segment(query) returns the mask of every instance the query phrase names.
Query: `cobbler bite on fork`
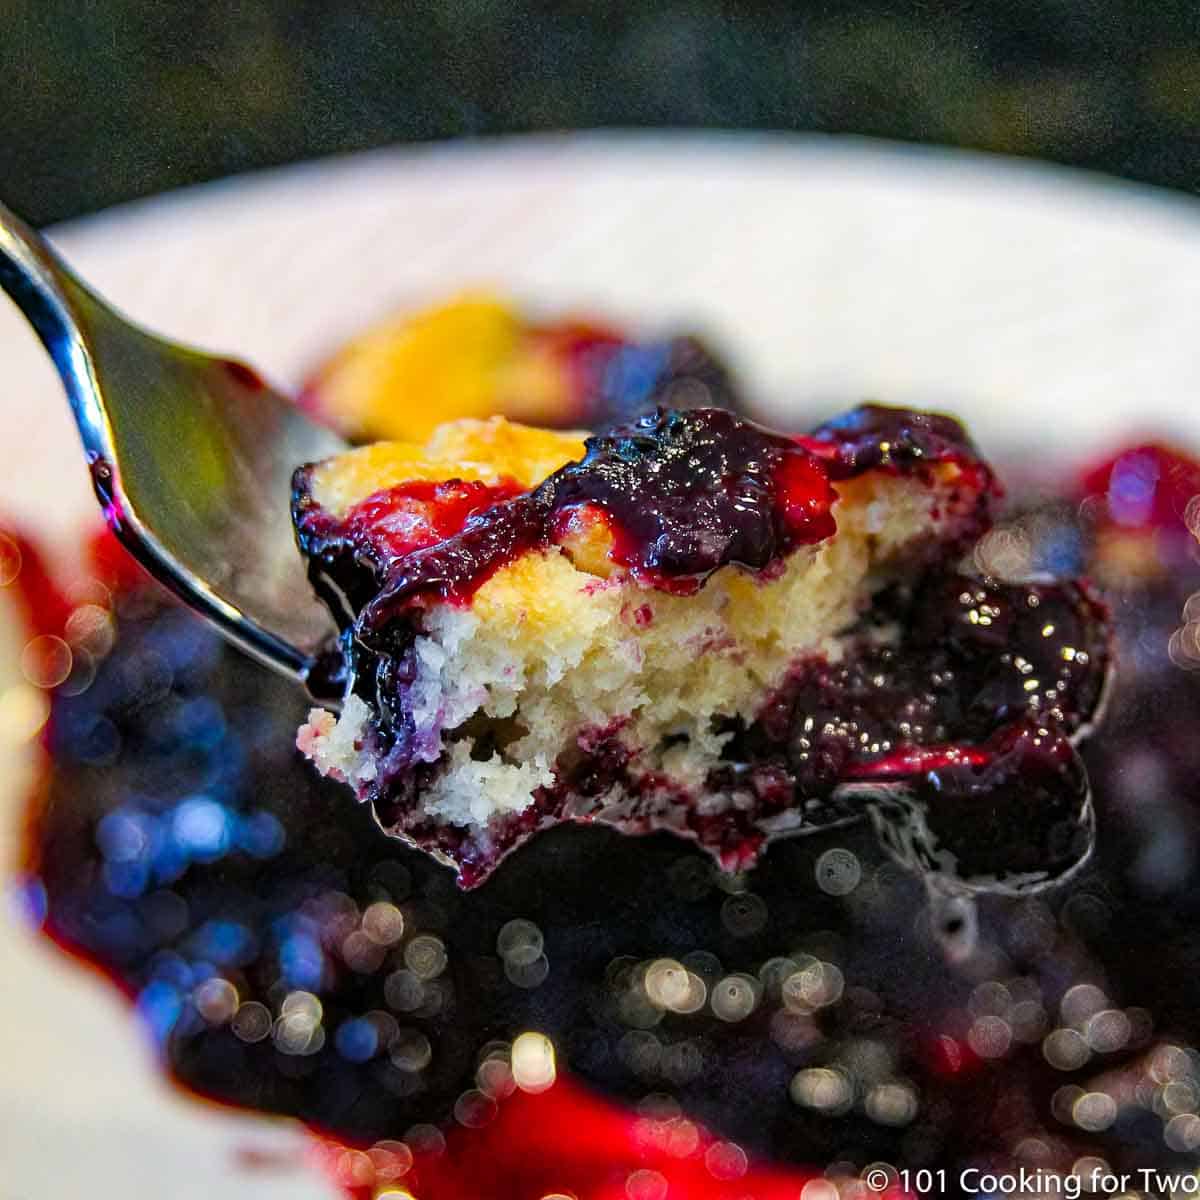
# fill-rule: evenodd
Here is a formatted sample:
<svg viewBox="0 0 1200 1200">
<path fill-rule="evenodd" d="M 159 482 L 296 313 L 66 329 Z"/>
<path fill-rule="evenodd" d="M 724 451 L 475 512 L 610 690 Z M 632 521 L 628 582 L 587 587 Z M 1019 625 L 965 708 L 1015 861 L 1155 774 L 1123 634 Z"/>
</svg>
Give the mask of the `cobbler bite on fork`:
<svg viewBox="0 0 1200 1200">
<path fill-rule="evenodd" d="M 347 688 L 341 715 L 314 709 L 297 742 L 322 772 L 345 780 L 372 806 L 382 827 L 440 855 L 470 887 L 525 837 L 560 820 L 604 821 L 632 834 L 665 828 L 697 841 L 729 869 L 751 864 L 769 835 L 816 830 L 872 811 L 891 850 L 922 869 L 1015 887 L 1037 885 L 1076 867 L 1090 847 L 1091 817 L 1087 783 L 1072 746 L 1099 707 L 1109 658 L 1106 615 L 1082 584 L 1046 580 L 1002 582 L 962 573 L 963 555 L 990 526 L 1000 487 L 956 422 L 930 415 L 867 405 L 801 438 L 776 435 L 720 409 L 659 410 L 600 437 L 554 433 L 494 420 L 443 424 L 423 446 L 380 442 L 297 471 L 293 516 L 312 582 L 339 622 Z"/>
</svg>

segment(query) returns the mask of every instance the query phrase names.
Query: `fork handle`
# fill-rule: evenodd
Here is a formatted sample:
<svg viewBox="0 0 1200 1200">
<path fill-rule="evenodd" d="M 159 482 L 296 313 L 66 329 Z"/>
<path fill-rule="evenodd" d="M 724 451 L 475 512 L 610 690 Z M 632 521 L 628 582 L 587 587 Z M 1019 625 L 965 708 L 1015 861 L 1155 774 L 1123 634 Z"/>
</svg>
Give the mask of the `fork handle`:
<svg viewBox="0 0 1200 1200">
<path fill-rule="evenodd" d="M 75 297 L 84 289 L 71 275 L 48 242 L 0 202 L 0 284 L 21 310 L 56 360 L 65 349 L 64 343 L 77 336 L 78 322 Z"/>
<path fill-rule="evenodd" d="M 108 441 L 106 416 L 96 401 L 92 362 L 86 338 L 100 303 L 87 287 L 71 272 L 48 241 L 0 202 L 0 286 L 11 298 L 38 335 L 56 367 L 68 397 L 89 463 L 94 462 Z"/>
</svg>

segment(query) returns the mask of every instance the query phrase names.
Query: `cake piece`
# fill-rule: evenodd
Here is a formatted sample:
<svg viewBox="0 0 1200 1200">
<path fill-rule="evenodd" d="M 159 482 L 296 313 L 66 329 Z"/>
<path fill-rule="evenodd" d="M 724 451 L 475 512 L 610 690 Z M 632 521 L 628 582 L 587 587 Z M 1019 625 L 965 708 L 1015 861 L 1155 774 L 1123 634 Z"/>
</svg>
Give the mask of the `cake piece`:
<svg viewBox="0 0 1200 1200">
<path fill-rule="evenodd" d="M 341 715 L 315 709 L 297 741 L 323 773 L 343 779 L 371 804 L 384 829 L 443 855 L 470 886 L 526 836 L 559 820 L 599 820 L 634 833 L 667 828 L 701 843 L 729 868 L 749 864 L 769 834 L 814 829 L 867 811 L 934 811 L 920 790 L 949 770 L 960 792 L 979 791 L 975 775 L 1046 745 L 1045 767 L 1068 796 L 1064 809 L 1086 835 L 1089 819 L 1069 743 L 1098 706 L 1108 650 L 1103 615 L 1084 590 L 1069 584 L 1001 585 L 957 573 L 962 555 L 987 527 L 1000 489 L 958 425 L 946 418 L 868 405 L 802 438 L 773 434 L 720 409 L 658 410 L 604 436 L 537 431 L 498 419 L 445 424 L 423 446 L 382 442 L 297 471 L 293 517 L 312 581 L 340 623 L 348 683 Z M 1075 861 L 1086 851 L 1074 843 L 1057 856 Z M 927 859 L 946 856 L 925 837 Z"/>
<path fill-rule="evenodd" d="M 531 318 L 505 299 L 486 292 L 470 292 L 415 312 L 404 312 L 376 323 L 348 342 L 313 374 L 301 394 L 301 404 L 355 443 L 381 439 L 425 439 L 439 425 L 451 419 L 502 416 L 544 427 L 596 429 L 629 419 L 660 404 L 678 408 L 709 406 L 740 408 L 728 370 L 699 338 L 683 335 L 635 337 L 607 323 L 570 317 L 548 320 Z"/>
</svg>

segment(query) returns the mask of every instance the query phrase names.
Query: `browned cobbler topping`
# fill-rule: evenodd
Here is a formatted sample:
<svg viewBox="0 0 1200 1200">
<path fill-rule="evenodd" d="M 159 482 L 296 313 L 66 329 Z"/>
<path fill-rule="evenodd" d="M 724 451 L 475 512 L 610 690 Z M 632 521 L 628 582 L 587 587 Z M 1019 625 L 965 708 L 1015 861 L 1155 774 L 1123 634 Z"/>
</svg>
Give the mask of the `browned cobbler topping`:
<svg viewBox="0 0 1200 1200">
<path fill-rule="evenodd" d="M 505 298 L 474 291 L 422 310 L 401 312 L 370 327 L 343 347 L 306 382 L 299 403 L 355 443 L 387 439 L 422 439 L 447 420 L 498 415 L 547 429 L 602 428 L 628 421 L 658 406 L 741 408 L 741 402 L 730 373 L 708 345 L 693 335 L 641 338 L 611 324 L 568 316 L 549 320 L 533 318 Z"/>
<path fill-rule="evenodd" d="M 516 843 L 557 820 L 601 820 L 633 833 L 667 827 L 704 845 L 727 867 L 751 863 L 769 835 L 810 830 L 872 810 L 896 853 L 923 868 L 1017 888 L 1060 876 L 1083 860 L 1091 841 L 1088 790 L 1072 746 L 1098 707 L 1108 663 L 1106 614 L 1086 589 L 1072 582 L 1004 583 L 959 573 L 962 554 L 988 528 L 999 487 L 958 424 L 945 417 L 867 405 L 800 438 L 776 435 L 720 409 L 659 410 L 587 442 L 495 421 L 447 425 L 424 447 L 387 443 L 297 471 L 294 519 L 313 582 L 339 619 L 349 692 L 340 719 L 315 709 L 299 740 L 323 772 L 350 782 L 387 829 L 446 856 L 467 886 L 482 879 Z M 995 831 L 984 853 L 973 847 L 969 812 L 985 812 Z"/>
</svg>

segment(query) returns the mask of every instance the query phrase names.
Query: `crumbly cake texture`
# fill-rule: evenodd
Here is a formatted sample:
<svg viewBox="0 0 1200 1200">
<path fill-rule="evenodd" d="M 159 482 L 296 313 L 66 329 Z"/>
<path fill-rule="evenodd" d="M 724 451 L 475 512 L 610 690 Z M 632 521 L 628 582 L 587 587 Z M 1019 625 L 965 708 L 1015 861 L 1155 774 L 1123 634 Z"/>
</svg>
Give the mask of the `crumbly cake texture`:
<svg viewBox="0 0 1200 1200">
<path fill-rule="evenodd" d="M 348 690 L 339 716 L 315 708 L 297 743 L 322 773 L 346 781 L 386 828 L 442 855 L 470 886 L 526 836 L 561 819 L 606 821 L 633 833 L 668 828 L 698 841 L 731 868 L 751 862 L 768 833 L 842 819 L 839 799 L 848 780 L 871 786 L 949 766 L 958 772 L 982 770 L 989 741 L 1003 734 L 1010 762 L 1016 722 L 1031 718 L 1051 741 L 1081 726 L 1097 702 L 1104 647 L 1101 618 L 1082 593 L 964 594 L 952 567 L 988 524 L 999 487 L 958 426 L 946 419 L 870 406 L 801 438 L 781 438 L 718 410 L 658 411 L 604 438 L 546 432 L 495 419 L 458 421 L 438 428 L 424 445 L 382 442 L 297 471 L 294 518 L 311 579 L 341 624 Z M 979 663 L 996 659 L 996 645 L 976 644 L 961 629 L 971 605 L 1024 622 L 1037 602 L 1052 606 L 1085 661 L 1032 695 L 1018 665 L 1003 668 L 1017 692 L 979 718 L 956 678 L 993 697 L 998 684 Z M 1042 648 L 1051 652 L 1046 670 L 1066 672 L 1056 637 Z M 901 687 L 925 698 L 924 705 L 894 696 Z M 948 637 L 959 655 L 943 672 Z M 912 635 L 918 605 L 928 612 Z"/>
</svg>

